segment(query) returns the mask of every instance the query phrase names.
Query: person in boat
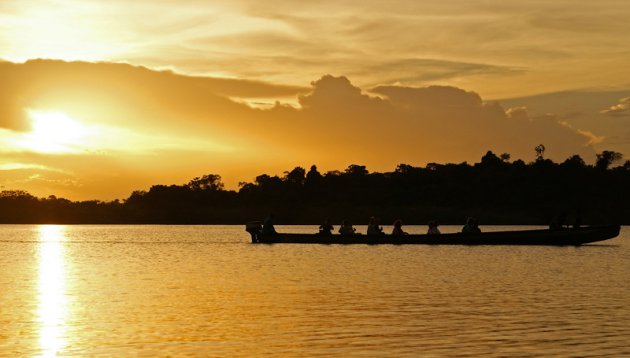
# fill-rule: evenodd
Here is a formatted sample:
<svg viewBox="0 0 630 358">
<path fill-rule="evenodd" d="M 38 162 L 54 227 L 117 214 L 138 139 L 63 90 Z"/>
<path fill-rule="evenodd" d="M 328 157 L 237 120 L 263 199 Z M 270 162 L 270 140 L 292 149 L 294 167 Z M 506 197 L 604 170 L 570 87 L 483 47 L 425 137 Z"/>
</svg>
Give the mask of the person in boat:
<svg viewBox="0 0 630 358">
<path fill-rule="evenodd" d="M 467 234 L 472 234 L 481 233 L 481 231 L 479 227 L 478 226 L 478 222 L 477 218 L 469 217 L 466 223 L 462 229 L 462 233 Z"/>
<path fill-rule="evenodd" d="M 433 220 L 432 220 L 428 222 L 428 229 L 427 234 L 430 235 L 437 235 L 441 234 L 440 230 L 438 228 L 439 225 L 437 221 Z"/>
<path fill-rule="evenodd" d="M 379 226 L 379 221 L 376 217 L 372 216 L 373 217 L 370 217 L 369 223 L 367 229 L 367 235 L 383 235 L 384 233 L 382 227 Z"/>
<path fill-rule="evenodd" d="M 564 213 L 560 213 L 552 218 L 549 227 L 550 230 L 559 230 L 564 229 L 564 223 L 566 219 L 566 214 Z"/>
<path fill-rule="evenodd" d="M 392 236 L 399 236 L 406 235 L 409 233 L 404 232 L 402 229 L 402 221 L 399 219 L 395 221 L 393 225 Z"/>
<path fill-rule="evenodd" d="M 264 220 L 261 233 L 264 235 L 273 235 L 277 234 L 273 222 L 274 216 L 275 215 L 271 214 Z"/>
<path fill-rule="evenodd" d="M 319 226 L 319 234 L 323 236 L 331 236 L 334 229 L 333 225 L 331 224 L 330 219 L 327 218 L 323 224 Z"/>
<path fill-rule="evenodd" d="M 340 235 L 347 236 L 351 236 L 355 234 L 356 230 L 349 222 L 348 220 L 343 220 L 341 225 L 338 231 Z"/>
</svg>

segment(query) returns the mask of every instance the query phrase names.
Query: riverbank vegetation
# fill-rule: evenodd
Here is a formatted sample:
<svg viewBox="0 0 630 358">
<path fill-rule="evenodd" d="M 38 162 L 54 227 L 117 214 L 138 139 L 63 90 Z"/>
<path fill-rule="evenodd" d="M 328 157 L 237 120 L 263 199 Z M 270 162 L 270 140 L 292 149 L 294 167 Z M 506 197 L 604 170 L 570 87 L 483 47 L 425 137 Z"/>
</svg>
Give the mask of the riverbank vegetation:
<svg viewBox="0 0 630 358">
<path fill-rule="evenodd" d="M 336 223 L 345 218 L 356 224 L 366 223 L 370 216 L 380 217 L 381 223 L 388 224 L 399 218 L 406 224 L 425 224 L 430 220 L 437 220 L 443 224 L 462 224 L 468 216 L 476 216 L 482 224 L 547 224 L 554 215 L 566 213 L 568 223 L 579 215 L 585 224 L 608 223 L 630 224 L 630 161 L 623 162 L 621 153 L 606 151 L 598 154 L 596 163 L 589 165 L 576 154 L 558 164 L 544 157 L 544 146 L 536 147 L 537 159 L 529 164 L 521 160 L 510 161 L 510 155 L 487 152 L 478 163 L 443 164 L 431 163 L 422 168 L 400 163 L 392 172 L 370 172 L 364 165 L 351 165 L 344 170 L 320 173 L 314 165 L 308 170 L 298 166 L 281 176 L 258 175 L 253 182 L 240 183 L 238 190 L 225 190 L 219 174 L 209 174 L 198 177 L 183 185 L 155 185 L 147 191 L 135 191 L 127 199 L 108 202 L 94 200 L 77 202 L 55 197 L 38 198 L 23 191 L 4 191 L 0 193 L 0 223 L 117 224 L 239 224 L 264 217 L 273 211 L 278 224 L 318 224 L 328 217 Z"/>
</svg>

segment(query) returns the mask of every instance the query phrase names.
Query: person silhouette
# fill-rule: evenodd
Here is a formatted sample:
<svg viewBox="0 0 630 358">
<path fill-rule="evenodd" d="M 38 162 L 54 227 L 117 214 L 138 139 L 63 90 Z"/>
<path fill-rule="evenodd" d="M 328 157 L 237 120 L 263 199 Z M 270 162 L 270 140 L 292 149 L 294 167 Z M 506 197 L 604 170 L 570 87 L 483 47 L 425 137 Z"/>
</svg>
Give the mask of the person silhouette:
<svg viewBox="0 0 630 358">
<path fill-rule="evenodd" d="M 330 219 L 328 217 L 323 224 L 319 226 L 319 234 L 322 235 L 327 236 L 331 236 L 334 229 L 333 225 L 330 223 Z"/>
<path fill-rule="evenodd" d="M 399 219 L 395 221 L 393 225 L 393 230 L 391 234 L 393 236 L 398 236 L 407 235 L 407 233 L 402 230 L 402 220 Z"/>
<path fill-rule="evenodd" d="M 379 221 L 376 217 L 372 216 L 373 217 L 370 217 L 369 223 L 367 229 L 367 235 L 384 235 L 382 227 L 379 226 Z"/>
<path fill-rule="evenodd" d="M 478 226 L 478 221 L 477 219 L 473 217 L 469 217 L 466 223 L 462 229 L 462 233 L 469 234 L 481 233 L 481 231 Z"/>
<path fill-rule="evenodd" d="M 441 234 L 440 230 L 438 228 L 439 224 L 434 220 L 432 220 L 428 222 L 428 228 L 429 226 L 427 233 L 429 235 L 437 235 Z"/>
<path fill-rule="evenodd" d="M 350 224 L 348 220 L 344 220 L 343 219 L 342 224 L 338 230 L 341 235 L 346 236 L 350 236 L 355 234 L 356 230 L 357 229 L 353 228 L 352 224 Z"/>
<path fill-rule="evenodd" d="M 264 220 L 262 229 L 261 233 L 265 235 L 273 235 L 277 234 L 273 222 L 274 216 L 271 212 L 268 217 Z"/>
</svg>

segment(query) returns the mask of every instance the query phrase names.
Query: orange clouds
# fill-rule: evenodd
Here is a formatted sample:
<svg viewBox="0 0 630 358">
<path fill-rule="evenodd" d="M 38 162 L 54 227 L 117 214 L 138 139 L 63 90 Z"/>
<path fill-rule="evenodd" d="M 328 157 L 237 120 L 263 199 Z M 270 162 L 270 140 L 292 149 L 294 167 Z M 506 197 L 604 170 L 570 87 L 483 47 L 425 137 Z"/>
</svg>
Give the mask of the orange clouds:
<svg viewBox="0 0 630 358">
<path fill-rule="evenodd" d="M 408 86 L 448 85 L 464 88 L 473 88 L 485 98 L 502 98 L 586 88 L 628 87 L 630 51 L 622 46 L 630 30 L 630 9 L 625 2 L 616 0 L 576 3 L 569 0 L 558 0 L 553 2 L 516 0 L 507 3 L 483 0 L 459 1 L 404 1 L 371 2 L 357 6 L 356 2 L 336 1 L 305 2 L 298 6 L 287 0 L 252 1 L 238 0 L 205 2 L 194 0 L 164 1 L 135 1 L 132 7 L 125 1 L 59 0 L 52 2 L 21 1 L 3 5 L 0 14 L 0 58 L 21 61 L 34 58 L 120 62 L 127 62 L 158 68 L 171 68 L 183 73 L 234 77 L 301 85 L 326 73 L 345 74 L 361 87 L 398 84 Z"/>
<path fill-rule="evenodd" d="M 557 115 L 530 115 L 527 108 L 516 106 L 507 110 L 498 103 L 484 101 L 478 93 L 448 86 L 411 87 L 399 86 L 380 86 L 362 89 L 352 84 L 348 78 L 326 75 L 313 82 L 311 88 L 306 88 L 243 80 L 185 76 L 122 64 L 68 62 L 39 60 L 22 64 L 0 63 L 0 76 L 9 80 L 0 95 L 0 101 L 14 109 L 0 116 L 0 141 L 28 128 L 28 119 L 21 115 L 25 109 L 55 110 L 102 130 L 90 149 L 74 155 L 45 155 L 26 152 L 16 153 L 3 142 L 4 177 L 0 177 L 0 183 L 13 189 L 27 189 L 38 195 L 54 194 L 83 199 L 125 197 L 134 189 L 142 189 L 157 183 L 182 183 L 202 174 L 215 173 L 222 175 L 228 187 L 235 188 L 238 181 L 250 180 L 262 172 L 275 174 L 299 165 L 317 164 L 322 170 L 344 168 L 353 163 L 365 164 L 371 170 L 390 170 L 400 163 L 422 165 L 428 162 L 448 162 L 475 161 L 488 150 L 511 153 L 513 158 L 533 159 L 535 145 L 544 143 L 551 158 L 562 161 L 571 154 L 579 154 L 587 159 L 595 156 L 591 145 L 601 140 L 601 134 L 581 125 L 567 125 L 567 119 Z M 231 98 L 278 98 L 296 96 L 299 107 L 278 104 L 268 109 L 256 109 Z"/>
<path fill-rule="evenodd" d="M 601 111 L 601 113 L 606 114 L 612 116 L 630 116 L 630 97 L 626 97 L 619 100 L 619 103 Z"/>
<path fill-rule="evenodd" d="M 297 114 L 309 118 L 309 122 L 323 123 L 321 129 L 328 137 L 338 139 L 331 145 L 341 147 L 337 152 L 343 152 L 343 143 L 366 150 L 371 158 L 378 158 L 379 166 L 384 166 L 397 160 L 418 162 L 475 160 L 485 148 L 499 152 L 506 151 L 512 153 L 513 157 L 526 159 L 532 155 L 532 148 L 541 142 L 553 144 L 555 156 L 561 157 L 575 152 L 587 157 L 592 157 L 592 150 L 586 146 L 588 139 L 576 131 L 561 124 L 556 117 L 532 118 L 524 112 L 520 117 L 510 116 L 498 103 L 485 103 L 478 94 L 451 87 L 434 86 L 421 88 L 382 86 L 371 89 L 371 93 L 377 94 L 381 98 L 371 97 L 350 84 L 346 79 L 326 76 L 314 83 L 313 93 L 299 99 L 304 106 L 303 113 Z"/>
</svg>

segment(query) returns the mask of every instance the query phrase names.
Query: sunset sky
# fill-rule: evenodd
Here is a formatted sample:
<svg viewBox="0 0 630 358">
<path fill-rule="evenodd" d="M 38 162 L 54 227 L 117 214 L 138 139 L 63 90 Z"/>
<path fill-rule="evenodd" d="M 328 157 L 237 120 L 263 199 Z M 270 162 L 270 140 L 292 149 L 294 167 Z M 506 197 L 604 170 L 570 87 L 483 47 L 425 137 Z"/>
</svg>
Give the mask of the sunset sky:
<svg viewBox="0 0 630 358">
<path fill-rule="evenodd" d="M 353 163 L 366 165 L 370 171 L 392 171 L 398 163 L 424 165 L 428 162 L 475 162 L 488 150 L 511 153 L 513 159 L 534 160 L 534 146 L 544 143 L 547 156 L 559 162 L 576 153 L 592 164 L 596 152 L 615 149 L 630 158 L 630 4 L 625 0 L 578 1 L 499 0 L 385 1 L 201 1 L 197 0 L 159 1 L 82 0 L 16 1 L 0 0 L 0 185 L 3 190 L 26 190 L 37 196 L 57 195 L 75 200 L 127 198 L 132 190 L 145 190 L 154 184 L 182 184 L 201 174 L 220 174 L 230 190 L 262 173 L 281 175 L 294 167 L 315 164 L 323 171 L 342 169 Z"/>
</svg>

